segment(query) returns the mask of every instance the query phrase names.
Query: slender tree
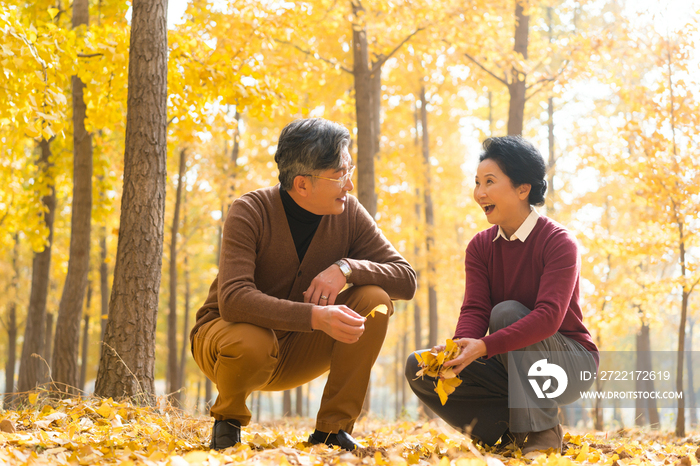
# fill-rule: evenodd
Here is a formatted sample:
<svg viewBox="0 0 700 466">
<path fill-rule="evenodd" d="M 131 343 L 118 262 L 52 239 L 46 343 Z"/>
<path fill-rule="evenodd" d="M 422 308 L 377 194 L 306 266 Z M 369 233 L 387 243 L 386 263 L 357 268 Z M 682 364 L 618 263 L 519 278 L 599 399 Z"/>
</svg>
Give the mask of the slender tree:
<svg viewBox="0 0 700 466">
<path fill-rule="evenodd" d="M 86 131 L 85 122 L 87 107 L 83 96 L 85 85 L 77 75 L 72 77 L 73 98 L 73 134 L 74 152 L 73 175 L 73 194 L 71 214 L 71 234 L 68 270 L 59 307 L 56 327 L 52 365 L 53 380 L 59 390 L 74 394 L 79 382 L 78 356 L 80 341 L 80 326 L 83 308 L 83 302 L 87 286 L 89 266 L 92 202 L 92 184 L 93 162 L 92 135 Z M 89 24 L 89 0 L 74 0 L 72 25 L 75 29 Z"/>
<path fill-rule="evenodd" d="M 180 378 L 179 371 L 177 332 L 177 321 L 178 269 L 177 264 L 178 242 L 178 232 L 180 224 L 180 213 L 182 202 L 183 182 L 186 169 L 186 150 L 181 148 L 179 156 L 179 165 L 174 212 L 171 229 L 170 255 L 169 262 L 169 289 L 170 293 L 169 300 L 168 329 L 168 354 L 167 377 L 167 393 L 171 394 L 172 401 L 176 404 L 180 402 L 179 385 Z"/>
<path fill-rule="evenodd" d="M 38 165 L 42 178 L 48 180 L 48 193 L 42 197 L 42 203 L 44 210 L 44 220 L 48 230 L 47 242 L 43 250 L 35 255 L 33 261 L 30 297 L 21 356 L 18 384 L 18 392 L 27 392 L 46 380 L 43 376 L 46 366 L 38 357 L 44 354 L 46 321 L 46 307 L 49 283 L 49 276 L 53 239 L 54 219 L 56 204 L 56 197 L 54 185 L 53 166 L 49 141 L 42 139 L 40 143 L 41 155 Z"/>
<path fill-rule="evenodd" d="M 166 173 L 167 79 L 167 0 L 134 0 L 133 5 L 130 43 L 124 176 L 119 235 L 109 314 L 95 388 L 96 395 L 118 397 L 143 395 L 146 402 L 153 402 L 154 389 L 155 334 L 162 261 Z"/>
</svg>

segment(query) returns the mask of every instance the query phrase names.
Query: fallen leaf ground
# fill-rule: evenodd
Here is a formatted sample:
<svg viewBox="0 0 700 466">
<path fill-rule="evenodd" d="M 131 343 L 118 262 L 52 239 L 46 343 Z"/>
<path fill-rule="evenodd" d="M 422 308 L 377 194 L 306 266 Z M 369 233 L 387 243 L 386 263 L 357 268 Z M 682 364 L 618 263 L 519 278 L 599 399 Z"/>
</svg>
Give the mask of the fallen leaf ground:
<svg viewBox="0 0 700 466">
<path fill-rule="evenodd" d="M 187 416 L 175 410 L 156 410 L 100 399 L 72 399 L 39 403 L 13 411 L 4 411 L 0 416 L 0 465 L 82 465 L 103 464 L 165 466 L 203 465 L 216 466 L 231 464 L 308 466 L 315 465 L 375 465 L 512 466 L 528 465 L 541 466 L 598 465 L 621 466 L 693 466 L 698 464 L 700 456 L 700 433 L 680 440 L 667 433 L 624 429 L 616 432 L 579 434 L 570 432 L 565 435 L 564 455 L 549 453 L 524 457 L 513 446 L 488 448 L 475 445 L 440 421 L 425 423 L 406 422 L 360 421 L 353 434 L 366 448 L 354 454 L 318 445 L 312 446 L 305 442 L 313 427 L 311 420 L 295 420 L 267 425 L 253 424 L 244 429 L 241 445 L 219 452 L 209 451 L 208 444 L 212 421 L 208 418 Z"/>
</svg>

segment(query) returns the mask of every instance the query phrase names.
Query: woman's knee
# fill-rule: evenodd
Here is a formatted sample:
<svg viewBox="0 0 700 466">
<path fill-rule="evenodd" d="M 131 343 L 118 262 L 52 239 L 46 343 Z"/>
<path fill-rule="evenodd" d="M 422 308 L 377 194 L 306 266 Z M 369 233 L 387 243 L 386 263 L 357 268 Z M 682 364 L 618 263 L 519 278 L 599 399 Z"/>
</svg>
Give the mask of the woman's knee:
<svg viewBox="0 0 700 466">
<path fill-rule="evenodd" d="M 491 334 L 492 333 L 513 324 L 531 312 L 531 310 L 519 302 L 512 300 L 508 300 L 500 303 L 493 307 L 490 317 L 489 329 Z"/>
</svg>

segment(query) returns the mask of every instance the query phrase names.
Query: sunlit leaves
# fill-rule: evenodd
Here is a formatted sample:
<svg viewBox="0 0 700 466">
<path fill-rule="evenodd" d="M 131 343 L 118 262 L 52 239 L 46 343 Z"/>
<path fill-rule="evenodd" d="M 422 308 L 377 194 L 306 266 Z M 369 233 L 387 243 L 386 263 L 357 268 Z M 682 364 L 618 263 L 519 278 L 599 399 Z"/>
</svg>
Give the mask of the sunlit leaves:
<svg viewBox="0 0 700 466">
<path fill-rule="evenodd" d="M 446 403 L 448 396 L 463 382 L 455 374 L 452 367 L 444 367 L 444 363 L 457 357 L 461 353 L 461 349 L 452 339 L 447 339 L 445 347 L 442 351 L 433 352 L 427 351 L 420 353 L 414 353 L 421 369 L 416 373 L 416 377 L 421 377 L 426 376 L 439 379 L 434 390 L 439 396 L 440 400 L 443 405 Z"/>
</svg>

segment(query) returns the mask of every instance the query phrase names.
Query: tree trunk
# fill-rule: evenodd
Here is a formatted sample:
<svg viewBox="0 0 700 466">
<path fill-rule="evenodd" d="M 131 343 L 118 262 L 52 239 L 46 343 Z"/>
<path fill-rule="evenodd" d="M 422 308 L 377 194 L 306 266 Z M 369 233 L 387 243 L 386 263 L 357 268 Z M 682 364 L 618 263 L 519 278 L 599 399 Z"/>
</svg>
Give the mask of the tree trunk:
<svg viewBox="0 0 700 466">
<path fill-rule="evenodd" d="M 43 353 L 43 357 L 45 361 L 51 361 L 53 356 L 54 323 L 54 313 L 47 313 L 45 321 L 45 340 Z M 43 380 L 48 380 L 49 371 L 45 364 L 41 369 Z"/>
<path fill-rule="evenodd" d="M 375 151 L 374 147 L 373 127 L 372 86 L 368 44 L 365 25 L 363 24 L 353 26 L 353 70 L 355 94 L 357 134 L 357 161 L 358 183 L 358 199 L 373 218 L 376 214 L 377 206 L 375 187 L 374 155 Z M 353 14 L 360 22 L 364 21 L 365 10 L 359 2 L 352 1 Z"/>
<path fill-rule="evenodd" d="M 688 337 L 686 341 L 687 362 L 688 380 L 688 394 L 690 418 L 690 425 L 691 429 L 697 425 L 697 413 L 696 398 L 694 384 L 694 374 L 692 345 L 693 331 L 695 320 L 690 318 L 688 321 Z"/>
<path fill-rule="evenodd" d="M 74 151 L 73 174 L 73 195 L 71 215 L 71 236 L 68 269 L 58 312 L 52 363 L 52 375 L 56 388 L 69 394 L 76 394 L 76 388 L 79 383 L 79 369 L 77 364 L 80 340 L 80 326 L 89 268 L 92 198 L 93 149 L 91 136 L 85 129 L 86 107 L 83 96 L 85 85 L 77 76 L 72 76 L 73 98 L 73 135 Z M 72 28 L 77 28 L 89 24 L 89 0 L 74 0 Z"/>
<path fill-rule="evenodd" d="M 643 320 L 638 336 L 637 334 L 636 370 L 643 371 L 652 371 L 650 329 L 647 323 Z M 660 428 L 660 422 L 656 399 L 651 399 L 647 400 L 637 399 L 635 403 L 636 412 L 635 415 L 635 424 L 639 426 L 650 425 L 654 429 Z M 654 392 L 654 382 L 650 380 L 640 380 L 636 381 L 637 391 Z"/>
<path fill-rule="evenodd" d="M 424 192 L 426 231 L 426 251 L 427 261 L 428 295 L 429 331 L 428 346 L 431 347 L 437 345 L 438 333 L 438 301 L 435 280 L 437 275 L 436 268 L 436 263 L 434 247 L 435 240 L 434 233 L 435 224 L 431 188 L 431 171 L 427 108 L 425 87 L 421 86 L 420 94 L 421 106 L 422 150 L 425 181 L 424 186 Z"/>
<path fill-rule="evenodd" d="M 162 262 L 166 174 L 167 76 L 167 0 L 134 0 L 132 8 L 132 22 L 130 44 L 124 176 L 119 235 L 109 315 L 96 383 L 96 396 L 117 397 L 143 395 L 146 403 L 153 403 L 154 388 L 155 335 Z"/>
<path fill-rule="evenodd" d="M 187 356 L 189 346 L 189 321 L 190 307 L 189 305 L 191 296 L 188 262 L 188 256 L 186 251 L 184 251 L 184 279 L 185 285 L 184 308 L 184 318 L 181 350 L 180 355 L 180 363 L 178 371 L 178 387 L 184 387 L 185 383 L 185 370 L 188 357 Z M 178 401 L 182 402 L 182 395 L 180 395 Z"/>
<path fill-rule="evenodd" d="M 82 351 L 81 354 L 80 379 L 78 387 L 80 391 L 84 392 L 85 390 L 87 372 L 88 360 L 89 336 L 89 332 L 90 316 L 89 312 L 85 312 L 83 319 Z"/>
<path fill-rule="evenodd" d="M 56 199 L 50 149 L 49 141 L 43 140 L 40 142 L 41 156 L 38 164 L 41 176 L 49 181 L 49 194 L 42 198 L 42 204 L 45 209 L 44 220 L 48 229 L 47 243 L 43 251 L 34 255 L 32 270 L 32 278 L 29 305 L 26 322 L 19 373 L 18 386 L 18 392 L 26 392 L 34 389 L 37 384 L 43 383 L 45 379 L 41 376 L 45 368 L 45 363 L 32 354 L 42 355 L 44 351 L 46 318 L 46 305 L 48 290 L 51 255 Z"/>
<path fill-rule="evenodd" d="M 5 370 L 5 394 L 3 400 L 3 407 L 6 409 L 14 404 L 15 379 L 15 375 L 17 340 L 18 333 L 16 312 L 17 304 L 17 297 L 19 278 L 19 266 L 18 262 L 19 250 L 19 237 L 16 233 L 13 237 L 14 243 L 13 247 L 12 260 L 13 277 L 11 283 L 7 288 L 6 295 L 10 297 L 10 301 L 7 305 L 6 325 L 8 348 L 6 365 Z"/>
<path fill-rule="evenodd" d="M 181 148 L 180 152 L 178 177 L 174 213 L 171 229 L 169 276 L 169 289 L 170 293 L 169 300 L 168 329 L 168 354 L 167 377 L 167 387 L 166 392 L 171 395 L 171 400 L 175 405 L 179 405 L 180 399 L 180 394 L 176 393 L 181 387 L 177 384 L 180 379 L 178 372 L 179 366 L 178 358 L 177 325 L 177 252 L 178 241 L 177 240 L 180 220 L 180 211 L 182 202 L 183 180 L 185 174 L 186 154 L 186 150 Z"/>
<path fill-rule="evenodd" d="M 107 259 L 106 228 L 104 225 L 101 229 L 100 246 L 100 266 L 99 270 L 100 278 L 101 308 L 100 329 L 101 327 L 100 338 L 100 342 L 104 341 L 104 335 L 108 316 L 109 298 L 108 271 Z"/>
<path fill-rule="evenodd" d="M 291 416 L 292 412 L 291 390 L 284 390 L 283 394 L 282 417 L 287 417 Z"/>
<path fill-rule="evenodd" d="M 682 292 L 681 312 L 678 335 L 676 391 L 683 392 L 683 365 L 685 345 L 685 329 L 688 311 L 689 292 L 684 282 Z M 677 414 L 675 434 L 679 437 L 685 437 L 685 398 L 679 397 L 677 401 L 678 412 Z M 686 268 L 685 243 L 683 223 L 678 222 L 679 236 L 679 242 L 681 273 L 682 277 L 686 279 Z"/>
<path fill-rule="evenodd" d="M 524 116 L 526 89 L 526 74 L 514 65 L 511 71 L 511 79 L 508 85 L 510 99 L 509 104 L 508 135 L 522 135 L 524 120 Z M 514 51 L 520 54 L 525 61 L 528 57 L 528 52 L 529 16 L 524 14 L 524 8 L 523 4 L 520 0 L 516 0 L 515 17 L 516 23 L 514 37 Z"/>
<path fill-rule="evenodd" d="M 549 218 L 555 218 L 554 203 L 554 196 L 555 194 L 553 182 L 555 171 L 556 156 L 555 158 L 554 122 L 553 120 L 554 106 L 553 97 L 550 96 L 548 100 L 548 143 L 549 155 L 547 167 L 548 178 L 547 182 L 546 205 L 546 211 Z"/>
<path fill-rule="evenodd" d="M 303 386 L 297 386 L 295 392 L 295 415 L 299 417 L 303 417 Z"/>
</svg>

